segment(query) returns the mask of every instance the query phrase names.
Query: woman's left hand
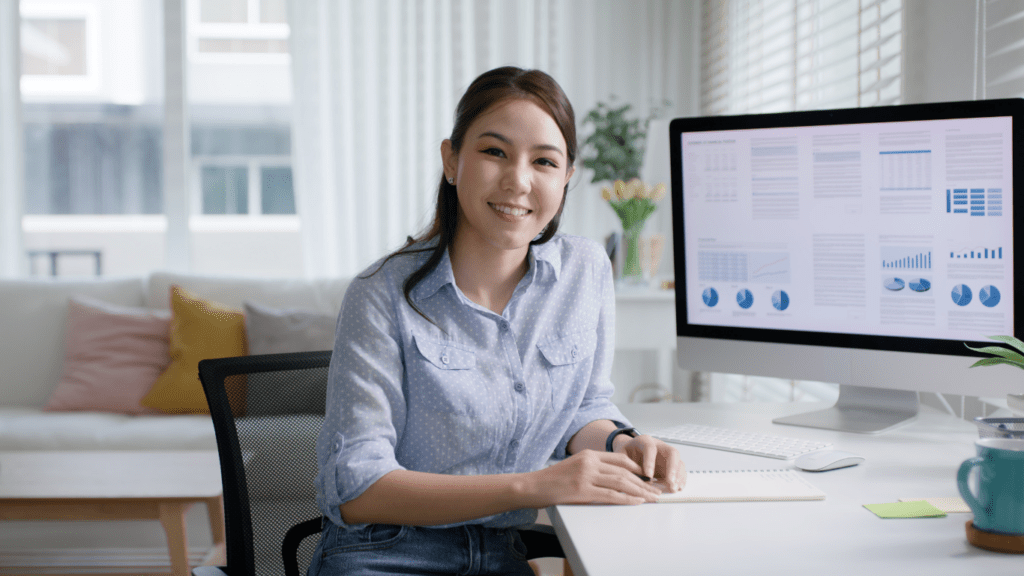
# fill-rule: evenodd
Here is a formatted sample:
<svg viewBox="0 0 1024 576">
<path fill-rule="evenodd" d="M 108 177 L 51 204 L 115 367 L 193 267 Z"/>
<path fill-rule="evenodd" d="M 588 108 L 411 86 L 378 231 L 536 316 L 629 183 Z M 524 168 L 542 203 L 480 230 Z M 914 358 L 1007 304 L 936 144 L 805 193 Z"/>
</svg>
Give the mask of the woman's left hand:
<svg viewBox="0 0 1024 576">
<path fill-rule="evenodd" d="M 641 466 L 644 475 L 650 478 L 664 483 L 667 489 L 673 493 L 683 488 L 686 481 L 686 470 L 677 450 L 664 442 L 649 435 L 640 435 L 634 438 L 622 436 L 628 440 L 616 443 L 614 451 L 624 454 Z"/>
</svg>

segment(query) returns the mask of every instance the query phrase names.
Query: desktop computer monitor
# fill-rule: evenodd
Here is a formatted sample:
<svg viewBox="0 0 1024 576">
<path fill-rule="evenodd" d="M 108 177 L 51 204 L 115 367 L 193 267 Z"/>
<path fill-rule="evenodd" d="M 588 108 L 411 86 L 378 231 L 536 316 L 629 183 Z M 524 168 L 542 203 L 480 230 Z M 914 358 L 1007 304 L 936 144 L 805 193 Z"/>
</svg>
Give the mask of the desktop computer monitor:
<svg viewBox="0 0 1024 576">
<path fill-rule="evenodd" d="M 833 408 L 775 420 L 779 423 L 864 432 L 881 432 L 917 416 L 919 391 L 986 397 L 1024 392 L 1024 374 L 1009 365 L 968 369 L 979 355 L 964 346 L 994 345 L 987 335 L 1023 335 L 1022 316 L 1015 315 L 1016 250 L 1024 241 L 1013 197 L 1022 176 L 1017 157 L 1024 159 L 1024 99 L 1013 99 L 768 114 L 673 119 L 670 126 L 678 365 L 684 369 L 840 383 L 840 397 Z"/>
</svg>

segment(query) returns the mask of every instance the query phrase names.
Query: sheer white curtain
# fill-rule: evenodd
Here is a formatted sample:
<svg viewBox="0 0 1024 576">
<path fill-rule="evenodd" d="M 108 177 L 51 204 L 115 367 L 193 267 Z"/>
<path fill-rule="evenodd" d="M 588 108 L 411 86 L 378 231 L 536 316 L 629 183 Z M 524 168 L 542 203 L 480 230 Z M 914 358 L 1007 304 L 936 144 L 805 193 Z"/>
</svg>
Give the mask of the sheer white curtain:
<svg viewBox="0 0 1024 576">
<path fill-rule="evenodd" d="M 15 277 L 23 274 L 24 260 L 21 238 L 21 218 L 23 210 L 23 138 L 20 108 L 20 73 L 21 51 L 19 41 L 19 2 L 0 2 L 0 277 Z"/>
<path fill-rule="evenodd" d="M 297 207 L 302 222 L 305 268 L 309 276 L 353 275 L 429 223 L 440 172 L 439 143 L 450 134 L 455 103 L 475 76 L 493 67 L 509 65 L 546 70 L 560 83 L 574 105 L 581 139 L 586 133 L 579 120 L 599 101 L 629 102 L 641 119 L 666 100 L 672 102 L 671 115 L 694 113 L 696 9 L 692 3 L 657 0 L 291 0 L 290 7 L 292 67 L 294 93 L 293 162 Z M 613 212 L 601 202 L 598 185 L 591 185 L 589 172 L 579 167 L 567 200 L 562 230 L 599 239 L 619 227 Z"/>
</svg>

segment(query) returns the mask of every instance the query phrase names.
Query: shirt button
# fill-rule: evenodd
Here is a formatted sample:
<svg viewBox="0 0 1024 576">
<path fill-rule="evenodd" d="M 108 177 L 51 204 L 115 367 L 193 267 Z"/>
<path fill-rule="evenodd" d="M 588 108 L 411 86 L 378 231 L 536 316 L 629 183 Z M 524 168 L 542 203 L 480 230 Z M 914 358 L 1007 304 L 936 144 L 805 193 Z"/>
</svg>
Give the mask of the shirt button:
<svg viewBox="0 0 1024 576">
<path fill-rule="evenodd" d="M 524 391 L 525 387 L 523 383 L 521 382 L 516 382 L 514 386 L 515 391 L 521 393 Z"/>
<path fill-rule="evenodd" d="M 333 450 L 336 452 L 340 450 L 340 444 L 339 442 L 335 442 L 333 446 Z"/>
<path fill-rule="evenodd" d="M 446 353 L 441 356 L 441 362 L 446 365 L 449 363 L 449 358 L 447 354 Z"/>
<path fill-rule="evenodd" d="M 578 350 L 576 346 L 575 345 L 571 351 L 571 357 L 575 360 L 578 356 Z"/>
<path fill-rule="evenodd" d="M 519 446 L 519 441 L 514 439 L 510 442 L 510 447 L 512 450 L 516 450 Z"/>
</svg>

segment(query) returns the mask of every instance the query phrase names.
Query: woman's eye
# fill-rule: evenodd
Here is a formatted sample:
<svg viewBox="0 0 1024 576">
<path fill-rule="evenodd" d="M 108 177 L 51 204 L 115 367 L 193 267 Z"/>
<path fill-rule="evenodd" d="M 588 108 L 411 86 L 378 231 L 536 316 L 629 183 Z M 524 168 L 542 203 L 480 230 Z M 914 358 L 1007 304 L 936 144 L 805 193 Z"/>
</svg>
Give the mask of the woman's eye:
<svg viewBox="0 0 1024 576">
<path fill-rule="evenodd" d="M 503 157 L 505 153 L 501 150 L 496 148 L 490 148 L 483 150 L 483 153 L 499 157 Z"/>
<path fill-rule="evenodd" d="M 552 161 L 546 158 L 542 158 L 538 160 L 537 161 L 537 162 L 547 166 L 553 167 L 557 168 L 557 164 L 556 164 Z"/>
</svg>

